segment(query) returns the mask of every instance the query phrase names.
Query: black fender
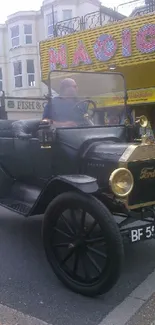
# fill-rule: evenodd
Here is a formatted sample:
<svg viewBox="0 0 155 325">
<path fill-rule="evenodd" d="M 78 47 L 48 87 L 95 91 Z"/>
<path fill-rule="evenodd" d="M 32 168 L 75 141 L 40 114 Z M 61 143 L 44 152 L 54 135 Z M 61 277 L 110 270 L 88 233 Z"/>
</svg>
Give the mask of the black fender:
<svg viewBox="0 0 155 325">
<path fill-rule="evenodd" d="M 65 175 L 63 176 L 58 176 L 57 179 L 58 180 L 70 185 L 81 191 L 85 193 L 87 193 L 91 194 L 97 192 L 99 188 L 98 185 L 97 180 L 95 178 L 85 175 Z"/>
<path fill-rule="evenodd" d="M 62 175 L 53 178 L 48 182 L 46 186 L 41 192 L 30 214 L 32 215 L 43 214 L 45 211 L 49 203 L 58 195 L 64 192 L 73 191 L 77 190 L 86 194 L 93 194 L 98 192 L 99 188 L 97 181 L 98 180 L 94 178 L 86 175 Z"/>
</svg>

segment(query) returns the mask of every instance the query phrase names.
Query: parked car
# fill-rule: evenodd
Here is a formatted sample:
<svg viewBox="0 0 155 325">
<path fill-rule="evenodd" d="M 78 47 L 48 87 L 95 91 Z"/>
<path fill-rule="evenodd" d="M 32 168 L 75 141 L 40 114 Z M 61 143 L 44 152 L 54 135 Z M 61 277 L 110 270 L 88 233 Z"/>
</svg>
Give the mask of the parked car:
<svg viewBox="0 0 155 325">
<path fill-rule="evenodd" d="M 75 106 L 75 110 L 80 109 L 81 101 L 87 105 L 87 112 L 83 116 L 83 124 L 74 126 L 61 127 L 51 121 L 30 120 L 20 121 L 0 121 L 0 205 L 5 207 L 26 217 L 40 214 L 44 214 L 42 229 L 43 244 L 47 258 L 54 272 L 63 283 L 72 290 L 83 295 L 92 296 L 103 294 L 110 290 L 116 283 L 121 273 L 124 256 L 124 240 L 128 240 L 132 244 L 144 240 L 154 238 L 155 202 L 155 144 L 144 134 L 141 138 L 138 134 L 140 125 L 146 127 L 148 121 L 144 116 L 133 122 L 126 106 L 127 101 L 125 82 L 123 76 L 117 73 L 71 73 L 79 86 L 79 99 Z M 102 108 L 108 107 L 119 95 L 119 108 L 118 113 L 125 117 L 124 121 L 115 125 L 105 124 L 102 118 Z M 55 82 L 52 72 L 49 76 L 49 104 L 53 110 L 53 99 L 51 93 L 51 88 L 58 92 L 58 76 Z M 142 221 L 139 226 L 133 224 L 138 220 Z M 103 103 L 98 108 L 98 102 Z M 69 77 L 71 72 L 66 73 Z M 60 72 L 59 80 L 62 76 Z"/>
</svg>

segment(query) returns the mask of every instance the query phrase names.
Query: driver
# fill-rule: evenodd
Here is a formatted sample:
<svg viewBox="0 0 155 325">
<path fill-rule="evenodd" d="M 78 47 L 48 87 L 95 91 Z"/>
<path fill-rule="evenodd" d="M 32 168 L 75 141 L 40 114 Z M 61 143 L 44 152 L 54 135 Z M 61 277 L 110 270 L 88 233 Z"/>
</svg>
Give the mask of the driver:
<svg viewBox="0 0 155 325">
<path fill-rule="evenodd" d="M 78 104 L 78 91 L 76 81 L 70 78 L 66 78 L 61 82 L 60 87 L 60 96 L 52 99 L 52 107 L 48 104 L 45 106 L 43 115 L 43 119 L 47 119 L 51 120 L 58 125 L 69 126 L 77 125 L 85 123 L 84 122 L 84 115 L 86 112 L 87 108 L 85 103 L 79 103 L 79 107 Z"/>
</svg>

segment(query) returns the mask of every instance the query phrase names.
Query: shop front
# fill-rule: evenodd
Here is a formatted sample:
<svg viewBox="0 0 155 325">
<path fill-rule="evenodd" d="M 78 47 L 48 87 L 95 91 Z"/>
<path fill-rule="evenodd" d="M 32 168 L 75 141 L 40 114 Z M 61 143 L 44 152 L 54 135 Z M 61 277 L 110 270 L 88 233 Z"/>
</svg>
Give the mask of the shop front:
<svg viewBox="0 0 155 325">
<path fill-rule="evenodd" d="M 5 100 L 5 110 L 7 114 L 8 119 L 11 120 L 35 119 L 42 118 L 44 107 L 47 103 L 47 102 L 46 98 L 37 98 L 31 97 L 33 98 L 15 97 L 5 97 L 4 102 Z"/>
</svg>

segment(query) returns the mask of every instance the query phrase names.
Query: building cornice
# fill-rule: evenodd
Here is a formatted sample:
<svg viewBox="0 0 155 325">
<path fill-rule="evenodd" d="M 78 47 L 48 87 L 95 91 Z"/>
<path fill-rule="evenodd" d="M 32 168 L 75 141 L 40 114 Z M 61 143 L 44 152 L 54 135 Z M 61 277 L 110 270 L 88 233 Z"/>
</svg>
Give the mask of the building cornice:
<svg viewBox="0 0 155 325">
<path fill-rule="evenodd" d="M 0 24 L 0 29 L 6 29 L 6 24 Z"/>
<path fill-rule="evenodd" d="M 93 4 L 97 6 L 101 6 L 101 1 L 99 0 L 80 0 L 78 1 L 77 2 L 78 6 L 79 5 L 86 2 L 89 3 Z"/>
<path fill-rule="evenodd" d="M 41 12 L 40 10 L 38 11 L 25 11 L 17 12 L 7 17 L 7 19 L 6 24 L 8 25 L 9 24 L 23 20 L 34 20 L 41 16 Z"/>
<path fill-rule="evenodd" d="M 44 0 L 42 4 L 42 9 L 43 11 L 47 9 L 52 8 L 52 6 L 57 7 L 55 6 L 64 5 L 77 5 L 79 1 L 77 0 L 53 0 L 55 1 L 48 0 Z"/>
<path fill-rule="evenodd" d="M 51 9 L 52 11 L 52 6 L 56 7 L 59 5 L 65 4 L 72 5 L 79 5 L 85 2 L 93 4 L 101 8 L 101 12 L 108 15 L 116 18 L 117 19 L 122 19 L 126 17 L 122 15 L 110 8 L 108 8 L 104 6 L 102 6 L 100 0 L 52 0 L 44 0 L 40 9 L 41 10 L 35 11 L 23 11 L 17 12 L 7 17 L 7 20 L 5 25 L 0 25 L 0 28 L 5 28 L 7 25 L 26 20 L 36 20 L 41 17 L 46 10 Z"/>
</svg>

